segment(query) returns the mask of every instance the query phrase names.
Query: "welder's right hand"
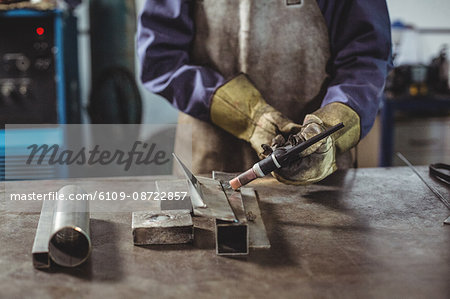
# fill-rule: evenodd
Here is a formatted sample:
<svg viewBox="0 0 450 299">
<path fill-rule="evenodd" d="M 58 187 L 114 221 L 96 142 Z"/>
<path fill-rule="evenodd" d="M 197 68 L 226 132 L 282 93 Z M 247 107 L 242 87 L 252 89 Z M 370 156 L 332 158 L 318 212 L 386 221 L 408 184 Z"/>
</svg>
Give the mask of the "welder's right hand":
<svg viewBox="0 0 450 299">
<path fill-rule="evenodd" d="M 231 80 L 217 89 L 212 98 L 210 115 L 212 122 L 228 132 L 241 139 L 248 141 L 256 152 L 262 158 L 263 149 L 262 144 L 272 144 L 272 139 L 276 136 L 281 134 L 287 138 L 290 134 L 296 134 L 301 131 L 302 126 L 294 123 L 274 108 L 265 102 L 261 94 L 249 80 L 246 75 L 241 74 Z"/>
<path fill-rule="evenodd" d="M 290 165 L 274 171 L 272 174 L 277 180 L 286 184 L 299 185 L 305 185 L 317 182 L 323 179 L 332 173 L 337 169 L 335 156 L 336 152 L 335 143 L 333 138 L 330 136 L 314 144 L 299 154 Z M 323 121 L 315 115 L 310 114 L 305 117 L 302 129 L 298 134 L 290 136 L 286 141 L 281 136 L 277 136 L 271 146 L 266 151 L 267 154 L 279 147 L 285 147 L 294 146 L 303 142 L 326 130 Z"/>
<path fill-rule="evenodd" d="M 345 152 L 357 144 L 360 138 L 360 119 L 358 114 L 351 108 L 343 103 L 335 102 L 326 105 L 305 117 L 301 131 L 298 134 L 291 136 L 286 140 L 281 136 L 276 137 L 270 147 L 266 146 L 266 155 L 278 147 L 294 146 L 307 140 L 329 128 L 341 122 L 344 124 L 344 128 L 311 146 L 300 154 L 295 161 L 288 166 L 277 170 L 272 173 L 278 180 L 286 184 L 303 185 L 314 183 L 323 179 L 332 173 L 337 169 L 336 160 L 336 154 Z"/>
</svg>

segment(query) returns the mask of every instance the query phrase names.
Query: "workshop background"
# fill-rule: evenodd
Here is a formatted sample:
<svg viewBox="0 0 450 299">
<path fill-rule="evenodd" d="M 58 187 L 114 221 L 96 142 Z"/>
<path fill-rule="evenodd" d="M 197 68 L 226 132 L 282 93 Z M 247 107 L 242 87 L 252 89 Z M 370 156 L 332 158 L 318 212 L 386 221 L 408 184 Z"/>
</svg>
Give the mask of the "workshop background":
<svg viewBox="0 0 450 299">
<path fill-rule="evenodd" d="M 395 68 L 389 77 L 375 127 L 357 147 L 359 169 L 340 170 L 320 183 L 304 186 L 286 185 L 267 175 L 234 192 L 229 181 L 235 174 L 214 172 L 212 178 L 193 175 L 181 164 L 186 180 L 179 180 L 174 176 L 159 176 L 172 172 L 171 164 L 160 172 L 135 173 L 120 177 L 112 171 L 105 177 L 58 176 L 51 167 L 36 167 L 39 177 L 20 168 L 29 153 L 22 150 L 28 145 L 61 142 L 79 146 L 86 133 L 108 140 L 130 137 L 135 142 L 134 129 L 153 124 L 165 128 L 148 133 L 164 136 L 166 146 L 173 147 L 178 112 L 163 99 L 146 91 L 139 80 L 139 66 L 135 49 L 136 19 L 145 0 L 0 0 L 0 123 L 0 205 L 0 298 L 277 298 L 450 298 L 449 188 L 442 164 L 427 167 L 429 163 L 450 162 L 450 94 L 449 90 L 450 0 L 388 0 L 393 32 Z M 111 124 L 90 132 L 72 132 L 62 124 Z M 402 165 L 395 152 L 400 152 L 418 167 L 375 167 Z M 189 199 L 184 201 L 162 197 L 181 193 Z M 83 200 L 56 200 L 59 195 L 70 199 L 70 195 L 80 195 Z"/>
<path fill-rule="evenodd" d="M 3 66 L 0 76 L 2 109 L 0 120 L 3 124 L 16 123 L 121 123 L 176 124 L 178 112 L 164 99 L 145 90 L 139 80 L 139 66 L 135 49 L 136 20 L 145 0 L 87 0 L 57 1 L 63 12 L 57 16 L 61 19 L 60 24 L 48 24 L 49 29 L 33 23 L 33 15 L 15 15 L 8 7 L 17 8 L 29 1 L 20 1 L 14 5 L 9 3 L 17 1 L 1 1 L 0 28 L 0 48 Z M 357 147 L 358 167 L 394 166 L 403 165 L 394 153 L 401 152 L 416 166 L 439 162 L 450 163 L 450 112 L 449 67 L 450 21 L 448 17 L 450 2 L 445 0 L 412 1 L 387 0 L 391 18 L 395 68 L 388 80 L 384 99 L 373 130 Z M 29 71 L 34 68 L 52 69 L 53 61 L 55 74 L 48 73 L 48 81 L 55 75 L 57 87 L 46 89 L 55 94 L 53 100 L 27 102 L 27 97 L 46 97 L 37 93 L 34 85 L 50 84 L 42 75 L 44 71 Z M 20 53 L 12 53 L 8 47 L 20 43 L 24 39 L 17 39 L 19 27 L 34 27 L 42 43 L 26 44 L 25 56 Z M 54 61 L 42 58 L 45 38 L 61 44 L 60 53 L 54 53 Z M 17 32 L 11 35 L 8 23 L 16 27 Z M 13 25 L 16 18 L 29 21 Z M 166 132 L 170 136 L 174 136 L 174 127 Z M 45 0 L 30 3 L 53 3 Z M 33 60 L 34 55 L 41 58 Z M 42 117 L 37 115 L 42 110 Z"/>
</svg>

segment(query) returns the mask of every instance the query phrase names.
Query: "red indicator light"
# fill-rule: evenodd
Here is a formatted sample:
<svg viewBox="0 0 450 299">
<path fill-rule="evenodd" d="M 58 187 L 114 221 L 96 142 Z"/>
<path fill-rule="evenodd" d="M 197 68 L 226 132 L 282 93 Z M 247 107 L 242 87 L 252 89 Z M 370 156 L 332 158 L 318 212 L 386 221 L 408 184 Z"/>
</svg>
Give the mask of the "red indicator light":
<svg viewBox="0 0 450 299">
<path fill-rule="evenodd" d="M 43 35 L 45 31 L 43 27 L 39 27 L 37 28 L 36 29 L 36 33 L 39 35 Z"/>
</svg>

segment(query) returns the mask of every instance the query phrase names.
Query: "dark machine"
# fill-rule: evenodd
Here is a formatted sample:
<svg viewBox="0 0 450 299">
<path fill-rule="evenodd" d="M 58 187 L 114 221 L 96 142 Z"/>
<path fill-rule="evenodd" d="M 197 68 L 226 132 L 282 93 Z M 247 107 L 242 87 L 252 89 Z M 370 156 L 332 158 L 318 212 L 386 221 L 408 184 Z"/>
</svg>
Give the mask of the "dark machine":
<svg viewBox="0 0 450 299">
<path fill-rule="evenodd" d="M 78 84 L 77 39 L 76 20 L 72 15 L 58 10 L 44 11 L 22 10 L 0 11 L 0 120 L 3 128 L 5 124 L 35 124 L 78 123 L 80 119 L 80 110 Z"/>
<path fill-rule="evenodd" d="M 78 69 L 77 24 L 76 19 L 70 12 L 57 9 L 49 10 L 12 9 L 0 11 L 0 171 L 0 180 L 35 179 L 51 178 L 60 175 L 56 169 L 43 167 L 37 167 L 31 171 L 26 168 L 22 160 L 27 155 L 26 146 L 34 143 L 65 144 L 65 136 L 61 130 L 56 124 L 81 123 L 81 112 L 79 92 Z M 16 125 L 21 124 L 27 125 L 14 128 L 7 125 Z"/>
<path fill-rule="evenodd" d="M 415 64 L 417 65 L 400 65 L 395 67 L 389 76 L 386 85 L 386 90 L 389 96 L 393 97 L 404 96 L 425 96 L 430 94 L 435 95 L 448 95 L 450 94 L 448 73 L 449 67 L 448 59 L 446 54 L 447 50 L 447 46 L 444 46 L 438 55 L 433 59 L 429 65 Z"/>
</svg>

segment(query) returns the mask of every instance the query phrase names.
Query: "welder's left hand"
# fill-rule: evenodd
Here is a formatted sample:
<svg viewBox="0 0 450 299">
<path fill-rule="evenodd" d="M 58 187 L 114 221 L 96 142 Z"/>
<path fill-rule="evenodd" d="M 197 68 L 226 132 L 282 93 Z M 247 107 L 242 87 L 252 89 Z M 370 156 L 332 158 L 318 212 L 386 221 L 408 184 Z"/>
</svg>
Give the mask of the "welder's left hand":
<svg viewBox="0 0 450 299">
<path fill-rule="evenodd" d="M 349 107 L 341 103 L 332 103 L 323 107 L 312 114 L 310 114 L 305 117 L 301 131 L 297 134 L 289 137 L 287 141 L 280 135 L 273 139 L 272 149 L 282 146 L 295 145 L 304 141 L 322 132 L 327 128 L 342 122 L 344 123 L 344 128 L 310 147 L 301 153 L 299 159 L 288 167 L 282 168 L 272 173 L 278 180 L 286 184 L 303 185 L 314 183 L 319 181 L 331 174 L 337 169 L 336 162 L 336 154 L 347 151 L 358 143 L 360 136 L 360 120 L 358 114 Z"/>
<path fill-rule="evenodd" d="M 246 141 L 251 145 L 260 158 L 262 157 L 262 144 L 269 144 L 277 134 L 282 134 L 286 135 L 299 133 L 301 125 L 295 123 L 267 103 L 260 93 L 245 74 L 240 74 L 217 89 L 212 97 L 210 113 L 211 121 L 215 124 L 236 137 Z"/>
</svg>

